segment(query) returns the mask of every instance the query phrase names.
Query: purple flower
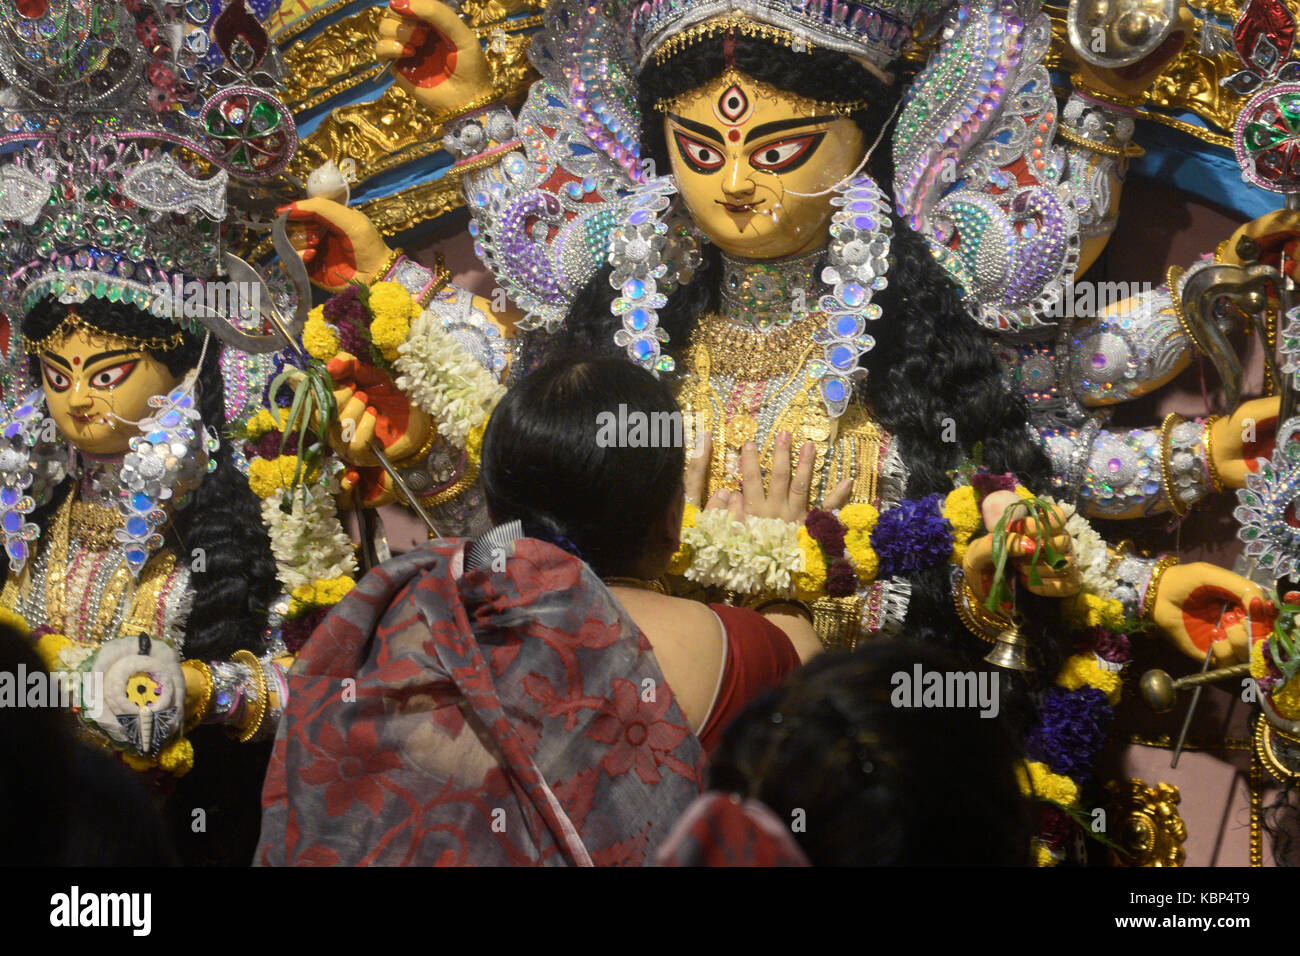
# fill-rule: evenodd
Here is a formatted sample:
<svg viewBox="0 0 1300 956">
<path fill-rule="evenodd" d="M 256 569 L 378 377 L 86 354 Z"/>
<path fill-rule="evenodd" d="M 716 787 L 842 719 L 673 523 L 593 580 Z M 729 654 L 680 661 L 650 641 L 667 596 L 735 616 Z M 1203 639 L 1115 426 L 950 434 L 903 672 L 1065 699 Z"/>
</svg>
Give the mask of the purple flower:
<svg viewBox="0 0 1300 956">
<path fill-rule="evenodd" d="M 362 331 L 362 327 L 347 321 L 341 321 L 336 324 L 341 350 L 364 360 L 370 356 L 370 338 Z"/>
<path fill-rule="evenodd" d="M 952 525 L 941 513 L 941 495 L 936 493 L 919 500 L 904 500 L 896 507 L 882 512 L 871 534 L 871 544 L 880 559 L 880 577 L 884 578 L 932 566 L 949 559 L 953 545 Z"/>
<path fill-rule="evenodd" d="M 323 315 L 327 323 L 335 325 L 354 324 L 362 328 L 368 328 L 371 318 L 367 310 L 360 300 L 360 286 L 349 285 L 345 290 L 330 298 L 322 307 Z"/>
<path fill-rule="evenodd" d="M 811 509 L 805 519 L 805 526 L 810 536 L 816 541 L 828 558 L 835 558 L 844 555 L 846 528 L 832 513 L 821 509 Z"/>
<path fill-rule="evenodd" d="M 980 500 L 988 495 L 997 491 L 1014 491 L 1017 483 L 1016 476 L 1012 473 L 993 474 L 981 471 L 971 476 L 971 484 Z"/>
<path fill-rule="evenodd" d="M 1042 697 L 1040 722 L 1027 738 L 1027 749 L 1032 759 L 1042 761 L 1055 773 L 1066 775 L 1080 783 L 1090 776 L 1095 758 L 1105 741 L 1107 729 L 1113 712 L 1103 692 L 1094 687 L 1083 687 L 1073 690 L 1052 686 Z"/>
<path fill-rule="evenodd" d="M 290 652 L 296 654 L 305 644 L 318 625 L 325 617 L 329 609 L 325 608 L 317 608 L 300 617 L 284 621 L 281 626 L 281 636 Z"/>
<path fill-rule="evenodd" d="M 1104 660 L 1113 663 L 1125 664 L 1131 659 L 1129 640 L 1126 635 L 1110 631 L 1101 627 L 1092 627 L 1081 633 L 1075 647 L 1081 650 L 1091 650 Z"/>
<path fill-rule="evenodd" d="M 857 582 L 857 576 L 852 567 L 847 561 L 842 558 L 835 561 L 828 567 L 827 578 L 827 594 L 832 597 L 845 597 L 855 593 Z"/>
</svg>

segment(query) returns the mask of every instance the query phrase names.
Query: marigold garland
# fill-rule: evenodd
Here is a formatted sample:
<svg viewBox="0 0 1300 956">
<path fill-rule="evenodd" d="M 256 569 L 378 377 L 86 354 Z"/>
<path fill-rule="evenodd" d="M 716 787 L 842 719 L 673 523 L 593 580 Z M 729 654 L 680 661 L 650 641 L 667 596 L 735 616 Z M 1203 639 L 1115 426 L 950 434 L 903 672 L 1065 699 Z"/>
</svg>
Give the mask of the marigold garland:
<svg viewBox="0 0 1300 956">
<path fill-rule="evenodd" d="M 333 358 L 339 353 L 341 345 L 338 333 L 325 322 L 323 306 L 317 306 L 309 311 L 302 334 L 303 346 L 312 357 L 322 361 L 327 361 Z"/>
</svg>

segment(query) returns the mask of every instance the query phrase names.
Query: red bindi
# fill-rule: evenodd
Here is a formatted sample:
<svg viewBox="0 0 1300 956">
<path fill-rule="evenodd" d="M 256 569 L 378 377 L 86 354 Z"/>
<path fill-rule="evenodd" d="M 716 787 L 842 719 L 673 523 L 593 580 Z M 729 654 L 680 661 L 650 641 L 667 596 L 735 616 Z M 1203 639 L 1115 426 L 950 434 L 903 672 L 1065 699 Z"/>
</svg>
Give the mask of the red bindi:
<svg viewBox="0 0 1300 956">
<path fill-rule="evenodd" d="M 80 365 L 81 361 L 81 357 L 75 355 L 72 360 L 74 365 Z"/>
<path fill-rule="evenodd" d="M 741 137 L 740 131 L 736 129 L 732 129 L 728 131 L 728 137 L 730 141 L 735 142 L 739 141 Z"/>
</svg>

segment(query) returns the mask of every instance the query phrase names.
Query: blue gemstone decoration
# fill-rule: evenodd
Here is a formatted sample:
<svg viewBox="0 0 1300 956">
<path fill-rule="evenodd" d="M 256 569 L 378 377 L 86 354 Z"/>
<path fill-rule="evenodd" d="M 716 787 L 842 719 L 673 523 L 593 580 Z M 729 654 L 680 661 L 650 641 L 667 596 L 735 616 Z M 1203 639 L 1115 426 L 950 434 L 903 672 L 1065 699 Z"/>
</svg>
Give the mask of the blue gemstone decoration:
<svg viewBox="0 0 1300 956">
<path fill-rule="evenodd" d="M 854 307 L 860 306 L 866 299 L 866 291 L 859 283 L 847 283 L 842 290 L 842 298 L 847 305 Z"/>
<path fill-rule="evenodd" d="M 623 290 L 626 297 L 630 299 L 639 299 L 643 297 L 645 293 L 645 285 L 643 281 L 638 279 L 633 279 L 626 283 Z"/>
<path fill-rule="evenodd" d="M 168 440 L 168 436 L 166 432 L 159 430 L 151 432 L 146 436 L 146 440 L 155 445 L 165 444 Z"/>
<path fill-rule="evenodd" d="M 843 401 L 845 397 L 845 388 L 843 382 L 837 379 L 833 379 L 823 384 L 823 393 L 825 397 L 829 402 L 836 403 Z"/>
<path fill-rule="evenodd" d="M 147 523 L 143 517 L 133 516 L 128 519 L 126 523 L 126 531 L 133 537 L 143 537 L 148 531 L 148 527 Z"/>
<path fill-rule="evenodd" d="M 131 548 L 126 550 L 125 555 L 129 563 L 135 564 L 142 563 L 146 557 L 146 552 L 138 548 Z"/>
<path fill-rule="evenodd" d="M 638 308 L 628 313 L 628 323 L 631 329 L 638 332 L 644 331 L 648 328 L 650 320 L 650 316 L 646 309 Z"/>
<path fill-rule="evenodd" d="M 12 533 L 16 533 L 20 530 L 22 523 L 22 516 L 18 513 L 14 511 L 8 511 L 3 516 L 3 527 L 6 532 Z"/>
<path fill-rule="evenodd" d="M 628 222 L 633 225 L 640 225 L 645 223 L 649 217 L 649 212 L 643 209 L 637 209 L 628 218 Z"/>
<path fill-rule="evenodd" d="M 175 426 L 180 423 L 180 414 L 174 410 L 167 413 L 160 419 L 160 423 L 163 427 L 170 428 Z"/>
<path fill-rule="evenodd" d="M 33 407 L 29 405 L 23 404 L 15 411 L 15 417 L 19 419 L 29 417 L 33 412 Z"/>
<path fill-rule="evenodd" d="M 27 550 L 26 543 L 21 540 L 7 542 L 6 549 L 13 561 L 24 562 L 27 557 Z"/>
<path fill-rule="evenodd" d="M 143 493 L 137 493 L 131 496 L 131 506 L 135 511 L 143 513 L 148 511 L 152 508 L 153 504 L 151 497 Z"/>
<path fill-rule="evenodd" d="M 636 357 L 639 361 L 646 361 L 653 357 L 655 351 L 653 343 L 647 339 L 638 339 L 633 346 L 633 350 Z"/>
<path fill-rule="evenodd" d="M 853 217 L 853 225 L 860 230 L 873 231 L 876 229 L 876 222 L 874 218 L 864 215 Z"/>
<path fill-rule="evenodd" d="M 830 356 L 832 364 L 841 369 L 845 369 L 850 368 L 856 356 L 854 350 L 847 346 L 840 345 L 833 349 Z"/>
<path fill-rule="evenodd" d="M 17 489 L 6 487 L 0 490 L 0 505 L 7 507 L 12 507 L 17 504 L 19 496 Z"/>
<path fill-rule="evenodd" d="M 836 322 L 835 326 L 837 334 L 843 337 L 849 337 L 855 335 L 858 330 L 858 323 L 855 317 L 851 315 L 841 315 L 836 318 Z"/>
<path fill-rule="evenodd" d="M 22 429 L 17 423 L 10 423 L 5 429 L 3 434 L 5 438 L 15 438 L 22 434 Z"/>
</svg>

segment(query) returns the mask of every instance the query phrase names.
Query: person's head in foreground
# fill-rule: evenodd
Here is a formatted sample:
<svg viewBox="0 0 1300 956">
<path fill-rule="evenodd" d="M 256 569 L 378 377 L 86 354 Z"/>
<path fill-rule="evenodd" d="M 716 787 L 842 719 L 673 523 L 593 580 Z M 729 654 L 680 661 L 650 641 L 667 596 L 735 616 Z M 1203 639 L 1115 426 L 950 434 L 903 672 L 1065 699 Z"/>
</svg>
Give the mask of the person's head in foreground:
<svg viewBox="0 0 1300 956">
<path fill-rule="evenodd" d="M 708 792 L 688 810 L 661 852 L 661 862 L 670 865 L 1017 865 L 1029 863 L 1030 837 L 1028 810 L 1013 770 L 1019 753 L 1001 720 L 982 717 L 980 707 L 897 706 L 912 695 L 898 692 L 915 681 L 917 665 L 923 673 L 958 674 L 957 666 L 948 656 L 928 648 L 897 642 L 880 642 L 847 654 L 824 655 L 799 670 L 787 683 L 760 696 L 728 730 L 710 766 Z"/>
</svg>

